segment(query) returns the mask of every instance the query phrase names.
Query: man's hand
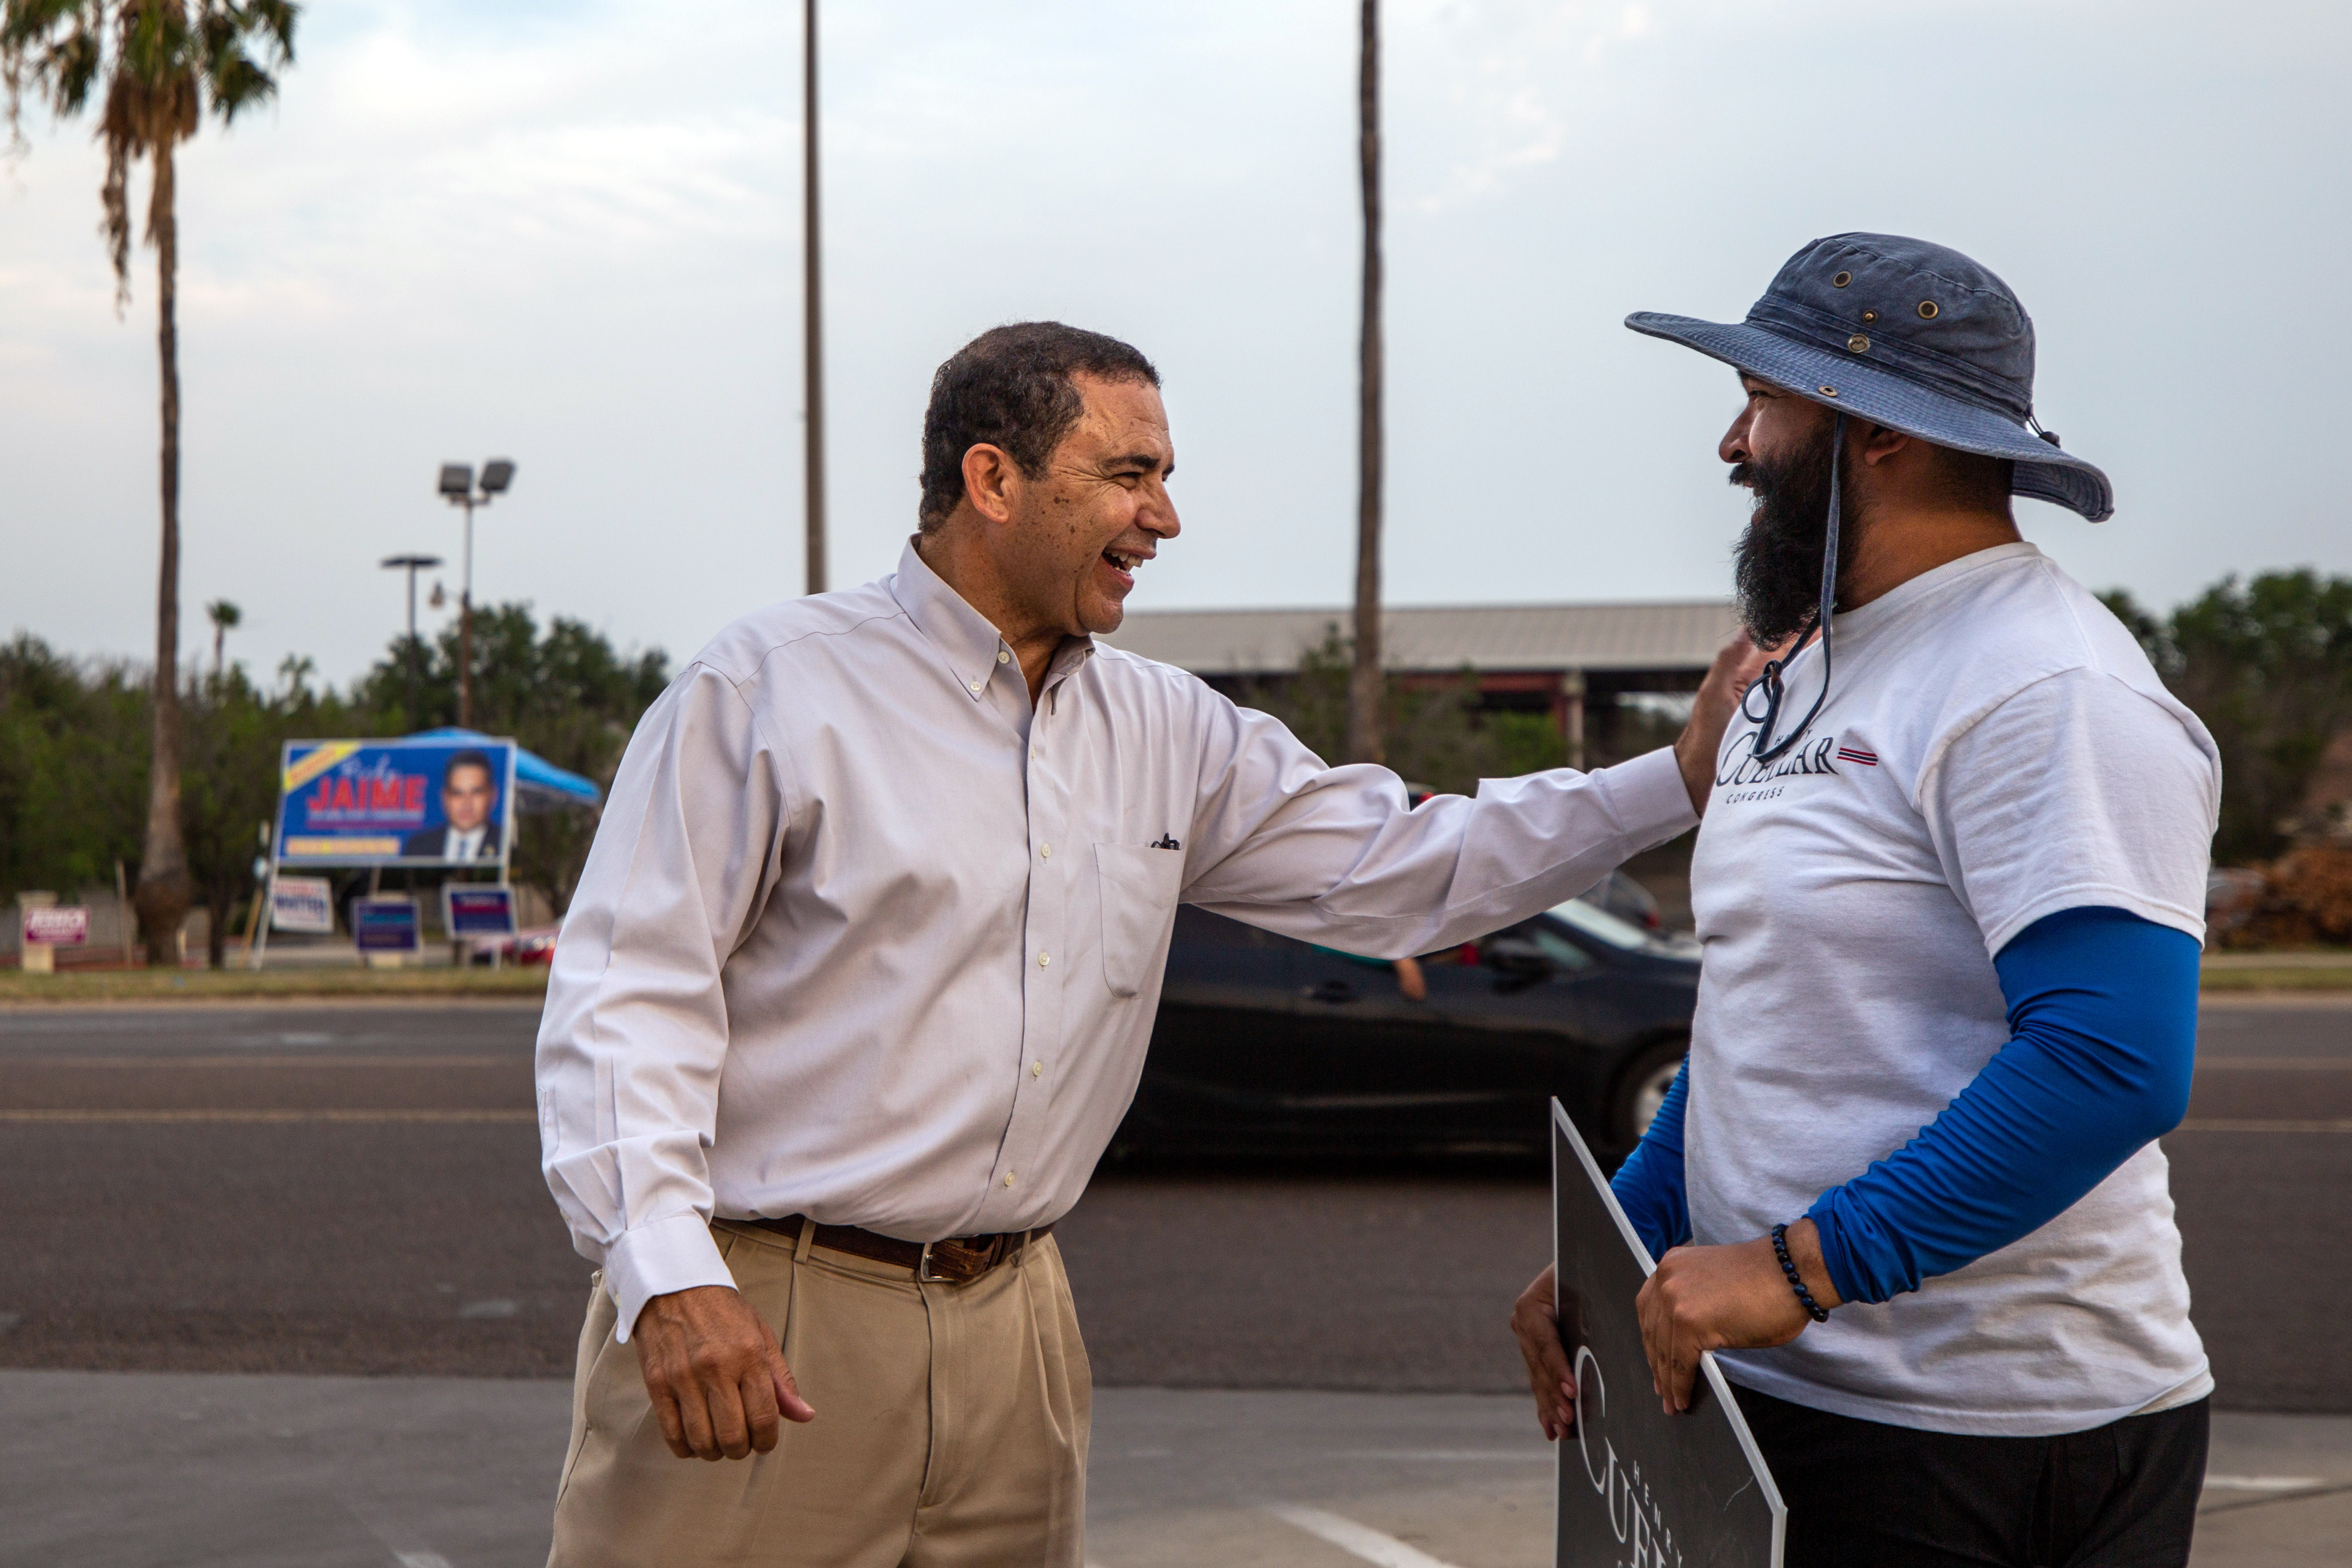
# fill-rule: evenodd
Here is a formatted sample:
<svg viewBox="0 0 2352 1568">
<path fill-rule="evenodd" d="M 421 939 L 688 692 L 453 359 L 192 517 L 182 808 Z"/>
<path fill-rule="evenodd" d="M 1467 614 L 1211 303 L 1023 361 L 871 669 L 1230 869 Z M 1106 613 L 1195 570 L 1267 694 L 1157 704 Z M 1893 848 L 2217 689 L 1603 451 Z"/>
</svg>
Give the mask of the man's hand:
<svg viewBox="0 0 2352 1568">
<path fill-rule="evenodd" d="M 1722 737 L 1750 684 L 1760 676 L 1765 664 L 1786 648 L 1759 649 L 1743 629 L 1720 647 L 1696 699 L 1690 718 L 1674 750 L 1695 811 L 1703 816 L 1714 785 Z"/>
<path fill-rule="evenodd" d="M 1654 1390 L 1668 1414 L 1687 1410 L 1700 1355 L 1716 1350 L 1768 1348 L 1793 1342 L 1811 1321 L 1782 1271 L 1769 1237 L 1735 1245 L 1678 1247 L 1668 1252 L 1635 1298 Z M 1824 1310 L 1843 1300 L 1829 1281 L 1813 1224 L 1808 1219 L 1790 1226 L 1786 1237 L 1801 1277 Z"/>
<path fill-rule="evenodd" d="M 736 1289 L 707 1286 L 650 1298 L 640 1313 L 633 1336 L 654 1412 L 671 1451 L 679 1458 L 735 1458 L 774 1450 L 780 1433 L 779 1415 L 799 1423 L 814 1420 L 815 1411 L 801 1397 L 776 1338 Z"/>
<path fill-rule="evenodd" d="M 1525 1360 L 1539 1422 L 1548 1441 L 1570 1434 L 1574 1428 L 1575 1395 L 1572 1369 L 1558 1327 L 1556 1268 L 1549 1266 L 1517 1299 L 1510 1322 Z"/>
</svg>

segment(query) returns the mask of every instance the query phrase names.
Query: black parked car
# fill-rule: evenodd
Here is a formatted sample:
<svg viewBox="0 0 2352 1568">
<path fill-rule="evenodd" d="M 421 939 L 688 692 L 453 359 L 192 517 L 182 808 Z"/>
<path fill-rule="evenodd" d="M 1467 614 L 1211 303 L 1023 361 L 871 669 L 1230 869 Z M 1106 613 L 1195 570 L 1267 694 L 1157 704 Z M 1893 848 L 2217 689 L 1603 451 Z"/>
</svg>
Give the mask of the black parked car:
<svg viewBox="0 0 2352 1568">
<path fill-rule="evenodd" d="M 1686 1048 L 1699 969 L 1696 942 L 1649 930 L 1580 900 L 1469 944 L 1420 959 L 1426 999 L 1409 1000 L 1395 964 L 1357 958 L 1273 934 L 1189 906 L 1179 910 L 1158 1018 L 1139 1089 L 1113 1149 L 1166 1152 L 1392 1152 L 1547 1148 L 1549 1099 L 1557 1095 L 1596 1148 L 1622 1154 L 1647 1127 Z"/>
</svg>

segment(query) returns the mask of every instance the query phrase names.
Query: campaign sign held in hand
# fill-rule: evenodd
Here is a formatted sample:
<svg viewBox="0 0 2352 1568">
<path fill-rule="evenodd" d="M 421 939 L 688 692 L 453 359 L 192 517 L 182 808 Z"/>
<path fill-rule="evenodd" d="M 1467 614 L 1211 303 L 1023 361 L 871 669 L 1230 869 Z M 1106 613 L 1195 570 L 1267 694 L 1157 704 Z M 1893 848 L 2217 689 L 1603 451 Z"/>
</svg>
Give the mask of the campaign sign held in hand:
<svg viewBox="0 0 2352 1568">
<path fill-rule="evenodd" d="M 1576 1430 L 1559 1441 L 1556 1560 L 1560 1568 L 1780 1568 L 1786 1509 L 1712 1355 L 1705 1357 L 1687 1412 L 1667 1415 L 1654 1390 L 1634 1301 L 1654 1263 L 1622 1213 L 1586 1144 L 1555 1099 L 1553 1184 L 1560 1332 L 1575 1370 L 1578 1390 Z"/>
</svg>

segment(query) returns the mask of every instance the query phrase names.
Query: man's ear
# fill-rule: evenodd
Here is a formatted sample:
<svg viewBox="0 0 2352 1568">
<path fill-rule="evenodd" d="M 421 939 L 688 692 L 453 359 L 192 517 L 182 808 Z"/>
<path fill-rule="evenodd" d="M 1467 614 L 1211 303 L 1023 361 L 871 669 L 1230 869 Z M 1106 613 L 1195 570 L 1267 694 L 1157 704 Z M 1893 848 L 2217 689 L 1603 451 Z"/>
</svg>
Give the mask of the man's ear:
<svg viewBox="0 0 2352 1568">
<path fill-rule="evenodd" d="M 1888 459 L 1912 443 L 1913 438 L 1905 432 L 1882 426 L 1873 425 L 1864 429 L 1858 444 L 1858 454 L 1864 464 L 1875 467 Z"/>
<path fill-rule="evenodd" d="M 971 446 L 963 456 L 961 466 L 966 501 L 986 521 L 1002 523 L 1010 521 L 1013 510 L 1014 493 L 1019 482 L 1018 470 L 1008 454 L 996 446 L 982 443 Z"/>
</svg>

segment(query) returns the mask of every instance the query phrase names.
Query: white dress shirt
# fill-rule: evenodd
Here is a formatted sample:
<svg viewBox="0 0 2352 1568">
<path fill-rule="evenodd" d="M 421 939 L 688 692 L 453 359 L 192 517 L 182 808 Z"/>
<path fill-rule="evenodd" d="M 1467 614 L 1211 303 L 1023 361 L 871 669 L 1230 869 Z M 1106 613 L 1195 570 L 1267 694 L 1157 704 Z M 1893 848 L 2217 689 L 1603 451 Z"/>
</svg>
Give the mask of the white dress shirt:
<svg viewBox="0 0 2352 1568">
<path fill-rule="evenodd" d="M 469 830 L 462 830 L 453 826 L 446 828 L 445 836 L 444 858 L 450 860 L 469 860 L 480 858 L 484 850 L 488 828 L 487 824 Z"/>
<path fill-rule="evenodd" d="M 646 1298 L 730 1279 L 706 1222 L 799 1214 L 918 1241 L 1045 1226 L 1071 1209 L 1131 1100 L 1150 1035 L 1176 905 L 1190 902 L 1289 935 L 1369 956 L 1400 957 L 1470 940 L 1562 901 L 1696 820 L 1670 752 L 1590 773 L 1555 770 L 1410 806 L 1399 778 L 1377 765 L 1326 766 L 1272 718 L 1237 706 L 1185 672 L 1079 638 L 1058 650 L 1034 712 L 1021 669 L 998 633 L 908 547 L 893 578 L 761 611 L 723 630 L 646 713 L 629 744 L 554 953 L 536 1060 L 544 1172 L 582 1254 L 603 1265 L 625 1340 Z"/>
</svg>

